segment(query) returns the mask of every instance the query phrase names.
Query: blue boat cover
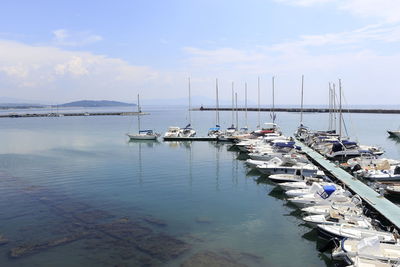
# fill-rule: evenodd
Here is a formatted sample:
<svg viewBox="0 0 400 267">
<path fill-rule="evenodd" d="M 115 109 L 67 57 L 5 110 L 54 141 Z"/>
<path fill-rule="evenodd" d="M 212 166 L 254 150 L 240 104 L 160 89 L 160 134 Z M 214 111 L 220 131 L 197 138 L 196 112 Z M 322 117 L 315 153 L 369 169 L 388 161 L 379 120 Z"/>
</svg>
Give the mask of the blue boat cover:
<svg viewBox="0 0 400 267">
<path fill-rule="evenodd" d="M 275 141 L 274 146 L 279 147 L 294 147 L 295 143 L 296 142 L 276 142 Z"/>
<path fill-rule="evenodd" d="M 140 130 L 139 133 L 151 133 L 154 131 L 152 130 Z"/>
<path fill-rule="evenodd" d="M 324 191 L 320 196 L 324 199 L 328 198 L 336 189 L 334 185 L 327 185 L 323 186 Z"/>
<path fill-rule="evenodd" d="M 353 141 L 343 140 L 342 143 L 344 145 L 357 145 L 357 143 Z"/>
<path fill-rule="evenodd" d="M 218 127 L 214 127 L 216 128 L 210 128 L 209 131 L 218 131 L 221 129 Z"/>
</svg>

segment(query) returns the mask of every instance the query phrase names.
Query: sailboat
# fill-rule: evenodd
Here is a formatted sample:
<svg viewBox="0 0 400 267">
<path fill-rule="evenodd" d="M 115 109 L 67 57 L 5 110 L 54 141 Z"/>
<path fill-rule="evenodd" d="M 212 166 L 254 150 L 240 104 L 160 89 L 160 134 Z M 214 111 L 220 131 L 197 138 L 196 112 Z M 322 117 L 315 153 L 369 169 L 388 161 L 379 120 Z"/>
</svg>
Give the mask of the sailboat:
<svg viewBox="0 0 400 267">
<path fill-rule="evenodd" d="M 234 98 L 235 94 L 234 91 L 234 82 L 232 82 L 232 90 L 231 88 L 232 96 L 232 106 L 231 108 L 232 122 L 231 126 L 227 128 L 223 134 L 221 134 L 217 137 L 217 141 L 224 142 L 232 142 L 235 140 L 231 137 L 237 133 L 237 129 L 235 126 L 235 115 Z M 237 122 L 236 125 L 237 127 Z"/>
<path fill-rule="evenodd" d="M 216 123 L 215 127 L 209 129 L 208 134 L 208 136 L 214 138 L 218 138 L 218 136 L 222 135 L 222 131 L 220 129 L 220 125 L 219 108 L 219 102 L 218 85 L 218 78 L 216 81 L 216 118 Z"/>
<path fill-rule="evenodd" d="M 141 111 L 139 95 L 138 93 L 137 98 L 137 108 L 138 116 L 137 114 L 138 120 L 138 133 L 136 134 L 127 134 L 131 141 L 132 140 L 157 140 L 157 138 L 159 135 L 152 130 L 141 130 L 141 125 L 140 121 Z"/>
<path fill-rule="evenodd" d="M 189 101 L 189 108 L 188 112 L 189 116 L 189 123 L 183 128 L 178 127 L 174 126 L 168 128 L 167 132 L 164 135 L 164 141 L 172 141 L 176 139 L 179 140 L 190 138 L 194 137 L 196 135 L 196 131 L 195 130 L 191 128 L 191 89 L 190 78 L 188 79 Z"/>
<path fill-rule="evenodd" d="M 272 80 L 272 105 L 271 112 L 270 116 L 272 120 L 272 123 L 264 123 L 264 126 L 254 132 L 255 137 L 256 136 L 276 136 L 278 137 L 282 135 L 282 133 L 279 127 L 275 122 L 276 118 L 275 109 L 274 95 L 276 94 L 274 93 L 275 87 L 275 78 L 273 75 Z"/>
<path fill-rule="evenodd" d="M 301 92 L 301 103 L 300 120 L 300 124 L 295 134 L 295 137 L 301 141 L 305 141 L 308 137 L 309 135 L 309 131 L 308 127 L 304 126 L 303 123 L 303 99 L 304 79 L 304 75 L 302 75 Z"/>
</svg>

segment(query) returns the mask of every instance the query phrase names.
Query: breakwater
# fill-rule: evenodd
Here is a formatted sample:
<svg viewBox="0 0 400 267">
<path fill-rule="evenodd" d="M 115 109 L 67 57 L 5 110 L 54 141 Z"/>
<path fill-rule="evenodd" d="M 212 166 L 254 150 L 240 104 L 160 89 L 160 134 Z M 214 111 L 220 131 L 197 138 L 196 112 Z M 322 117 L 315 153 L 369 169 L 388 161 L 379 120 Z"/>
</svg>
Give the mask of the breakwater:
<svg viewBox="0 0 400 267">
<path fill-rule="evenodd" d="M 18 118 L 37 117 L 54 117 L 75 116 L 128 116 L 145 115 L 149 115 L 149 113 L 141 112 L 74 112 L 72 113 L 22 113 L 24 114 L 16 113 L 2 114 L 1 113 L 0 118 Z"/>
<path fill-rule="evenodd" d="M 400 109 L 361 109 L 351 108 L 349 109 L 342 109 L 343 114 L 344 113 L 363 113 L 384 114 L 400 114 Z M 332 111 L 328 108 L 303 108 L 303 112 L 310 113 L 328 113 Z M 301 112 L 301 108 L 276 108 L 275 107 L 274 112 Z M 251 111 L 272 112 L 272 108 L 248 108 L 247 107 L 247 111 Z M 201 107 L 199 108 L 195 108 L 191 110 L 198 111 L 214 111 L 217 109 L 214 107 L 209 108 L 205 107 Z M 218 108 L 219 111 L 232 111 L 232 108 Z M 244 108 L 239 108 L 236 110 L 241 111 L 245 111 L 246 109 Z"/>
</svg>

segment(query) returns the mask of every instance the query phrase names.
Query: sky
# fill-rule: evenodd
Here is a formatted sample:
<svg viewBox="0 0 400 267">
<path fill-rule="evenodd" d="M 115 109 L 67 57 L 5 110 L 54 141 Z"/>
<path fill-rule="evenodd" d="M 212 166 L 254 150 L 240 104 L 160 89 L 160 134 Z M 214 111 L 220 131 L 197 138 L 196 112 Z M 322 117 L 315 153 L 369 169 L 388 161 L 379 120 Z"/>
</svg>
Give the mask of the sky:
<svg viewBox="0 0 400 267">
<path fill-rule="evenodd" d="M 132 0 L 98 1 L 2 0 L 0 16 L 0 98 L 17 99 L 41 103 L 60 103 L 83 99 L 135 102 L 136 94 L 140 93 L 143 104 L 152 100 L 183 98 L 188 97 L 188 78 L 191 78 L 191 96 L 215 99 L 216 78 L 219 86 L 220 99 L 230 101 L 232 82 L 239 99 L 243 102 L 246 82 L 249 102 L 257 104 L 257 81 L 260 76 L 261 103 L 269 106 L 272 102 L 272 77 L 275 76 L 275 103 L 279 105 L 292 105 L 300 103 L 301 87 L 301 76 L 304 75 L 304 104 L 328 104 L 328 83 L 336 83 L 336 89 L 341 78 L 345 103 L 353 105 L 398 105 L 400 97 L 398 79 L 400 72 L 400 0 L 204 0 L 200 1 L 180 0 L 164 0 L 142 1 Z"/>
</svg>

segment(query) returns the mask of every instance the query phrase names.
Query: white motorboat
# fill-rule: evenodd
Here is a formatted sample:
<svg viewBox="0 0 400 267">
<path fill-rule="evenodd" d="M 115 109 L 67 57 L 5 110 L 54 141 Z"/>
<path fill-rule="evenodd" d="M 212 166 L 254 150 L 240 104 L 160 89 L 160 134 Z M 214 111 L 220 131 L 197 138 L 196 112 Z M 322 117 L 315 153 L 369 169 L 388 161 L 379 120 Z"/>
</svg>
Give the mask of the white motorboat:
<svg viewBox="0 0 400 267">
<path fill-rule="evenodd" d="M 351 263 L 349 263 L 348 267 L 394 267 L 397 266 L 390 263 L 386 263 L 378 260 L 373 260 L 362 258 L 357 256 L 351 258 Z"/>
<path fill-rule="evenodd" d="M 211 128 L 210 128 L 207 135 L 209 136 L 207 137 L 217 138 L 223 134 L 223 133 L 220 129 L 219 125 L 215 126 L 217 127 Z"/>
<path fill-rule="evenodd" d="M 386 185 L 385 192 L 388 194 L 394 196 L 400 196 L 400 185 L 388 185 L 387 187 Z"/>
<path fill-rule="evenodd" d="M 326 157 L 332 159 L 347 159 L 354 157 L 358 157 L 363 154 L 368 153 L 370 153 L 374 155 L 381 155 L 385 152 L 383 150 L 377 147 L 373 146 L 360 146 L 355 142 L 350 141 L 346 140 L 341 140 L 339 141 L 331 144 L 331 148 L 329 152 L 325 154 Z"/>
<path fill-rule="evenodd" d="M 312 193 L 296 197 L 290 198 L 287 200 L 300 207 L 304 207 L 318 205 L 328 205 L 334 202 L 346 202 L 350 201 L 349 196 L 350 193 L 340 188 L 336 188 L 336 186 L 332 185 L 328 185 L 322 186 L 316 183 L 313 183 L 313 187 L 312 191 L 316 193 Z"/>
<path fill-rule="evenodd" d="M 377 169 L 379 168 L 373 169 L 363 169 L 359 170 L 356 172 L 357 176 L 367 179 L 377 181 L 400 181 L 400 166 L 398 165 L 396 166 L 390 166 L 389 169 Z"/>
<path fill-rule="evenodd" d="M 179 132 L 179 137 L 183 137 L 185 138 L 190 137 L 194 137 L 196 135 L 196 131 L 191 128 L 189 123 L 185 128 L 181 128 Z"/>
<path fill-rule="evenodd" d="M 393 244 L 381 243 L 378 236 L 370 236 L 372 237 L 365 238 L 361 240 L 345 239 L 340 241 L 340 245 L 335 248 L 332 253 L 333 259 L 338 260 L 344 260 L 349 263 L 353 263 L 352 258 L 357 257 L 372 260 L 377 260 L 382 262 L 393 263 L 400 263 L 400 244 Z"/>
<path fill-rule="evenodd" d="M 372 226 L 370 222 L 370 219 L 363 215 L 345 215 L 333 210 L 332 209 L 328 215 L 311 215 L 303 217 L 303 220 L 307 223 L 315 227 L 318 225 L 337 225 L 350 224 L 356 226 L 360 228 L 364 228 L 368 229 L 372 228 Z"/>
<path fill-rule="evenodd" d="M 349 224 L 335 225 L 321 225 L 323 224 L 317 226 L 320 233 L 326 236 L 344 238 L 348 238 L 353 239 L 360 240 L 364 238 L 373 236 L 377 236 L 381 242 L 393 243 L 397 242 L 393 234 L 394 233 L 370 229 L 360 228 Z"/>
<path fill-rule="evenodd" d="M 287 191 L 289 190 L 310 188 L 311 185 L 308 184 L 306 180 L 303 180 L 299 181 L 293 181 L 278 183 L 278 186 L 282 188 L 283 190 Z"/>
<path fill-rule="evenodd" d="M 324 172 L 319 170 L 317 171 L 315 176 L 307 176 L 303 175 L 305 174 L 302 170 L 298 170 L 293 174 L 277 174 L 269 175 L 268 178 L 272 181 L 276 183 L 284 183 L 303 182 L 307 182 L 311 184 L 313 182 L 323 182 L 325 176 Z M 302 185 L 301 186 L 302 188 L 306 188 Z M 290 185 L 287 186 L 290 187 Z"/>
<path fill-rule="evenodd" d="M 286 190 L 285 193 L 288 197 L 296 197 L 306 195 L 311 193 L 315 193 L 312 190 L 312 185 L 307 186 L 309 187 L 303 188 L 295 188 L 297 189 Z M 333 185 L 332 183 L 324 182 L 321 180 L 322 181 L 317 181 L 317 179 L 315 179 L 315 182 L 318 182 L 321 186 L 326 185 Z M 311 182 L 310 180 L 309 182 Z"/>
<path fill-rule="evenodd" d="M 330 205 L 325 205 L 311 206 L 303 208 L 300 210 L 308 214 L 313 215 L 326 215 L 330 214 L 331 211 L 336 211 L 342 213 L 349 214 L 360 215 L 363 213 L 362 208 L 353 205 L 353 204 L 349 202 L 345 202 L 340 205 L 338 205 L 334 208 Z"/>
<path fill-rule="evenodd" d="M 172 138 L 173 137 L 178 137 L 180 136 L 180 132 L 181 128 L 180 127 L 172 126 L 173 127 L 169 127 L 167 131 L 164 135 L 164 137 L 168 137 Z"/>
<path fill-rule="evenodd" d="M 391 137 L 400 138 L 400 130 L 391 130 L 389 131 L 389 130 L 387 131 L 388 133 Z"/>
<path fill-rule="evenodd" d="M 274 123 L 264 123 L 264 125 L 261 129 L 254 131 L 254 134 L 258 136 L 266 136 L 270 134 L 274 134 L 281 135 L 282 133 L 279 127 L 276 123 L 272 122 Z"/>
<path fill-rule="evenodd" d="M 251 168 L 255 169 L 256 167 L 265 163 L 265 161 L 256 160 L 248 159 L 247 158 L 246 163 L 250 168 Z"/>
<path fill-rule="evenodd" d="M 349 167 L 352 171 L 356 171 L 360 169 L 388 169 L 392 166 L 400 165 L 400 161 L 398 160 L 383 158 L 379 158 L 375 155 L 368 153 L 366 154 L 361 154 L 361 156 L 360 157 L 356 157 L 348 160 L 347 163 L 343 164 L 344 167 Z"/>
<path fill-rule="evenodd" d="M 298 163 L 293 165 L 287 166 L 284 165 L 282 160 L 276 157 L 267 162 L 264 162 L 264 164 L 256 166 L 256 169 L 260 171 L 262 173 L 267 175 L 282 174 L 289 174 L 300 175 L 308 177 L 315 177 L 317 174 L 318 169 L 315 165 L 311 164 Z"/>
<path fill-rule="evenodd" d="M 345 214 L 350 214 L 359 215 L 363 214 L 362 204 L 362 200 L 358 195 L 354 195 L 349 201 L 341 202 L 335 202 L 324 205 L 318 205 L 306 207 L 301 209 L 304 212 L 311 215 L 315 214 L 324 215 L 329 215 L 332 210 L 336 212 L 339 212 Z"/>
</svg>

